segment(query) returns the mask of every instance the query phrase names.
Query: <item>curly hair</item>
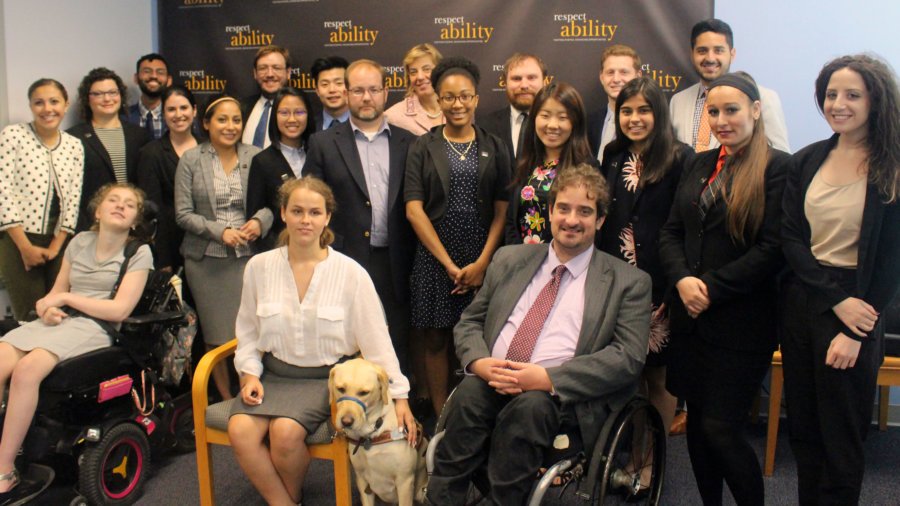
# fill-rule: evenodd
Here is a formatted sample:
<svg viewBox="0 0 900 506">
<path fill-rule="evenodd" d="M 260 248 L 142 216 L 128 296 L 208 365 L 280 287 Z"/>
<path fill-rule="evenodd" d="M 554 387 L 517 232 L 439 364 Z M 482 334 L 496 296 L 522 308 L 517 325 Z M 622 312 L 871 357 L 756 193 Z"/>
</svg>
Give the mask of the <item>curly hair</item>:
<svg viewBox="0 0 900 506">
<path fill-rule="evenodd" d="M 126 114 L 127 92 L 127 88 L 122 79 L 113 71 L 104 67 L 99 67 L 91 70 L 82 80 L 78 88 L 78 98 L 82 118 L 86 121 L 90 121 L 93 116 L 89 100 L 89 94 L 94 83 L 105 80 L 114 80 L 120 96 L 120 114 Z"/>
<path fill-rule="evenodd" d="M 138 187 L 130 183 L 122 183 L 116 182 L 106 184 L 99 189 L 91 198 L 88 208 L 90 215 L 96 215 L 97 210 L 103 201 L 112 190 L 119 189 L 125 189 L 131 191 L 134 195 L 136 199 L 136 217 L 129 233 L 130 238 L 139 240 L 149 243 L 152 237 L 152 231 L 146 230 L 144 226 L 146 194 Z M 99 221 L 96 221 L 91 227 L 92 232 L 99 230 Z"/>
<path fill-rule="evenodd" d="M 439 62 L 432 72 L 431 79 L 435 90 L 439 92 L 442 81 L 448 77 L 454 75 L 460 75 L 469 79 L 477 90 L 480 78 L 480 71 L 476 64 L 464 57 L 446 57 Z"/>
</svg>

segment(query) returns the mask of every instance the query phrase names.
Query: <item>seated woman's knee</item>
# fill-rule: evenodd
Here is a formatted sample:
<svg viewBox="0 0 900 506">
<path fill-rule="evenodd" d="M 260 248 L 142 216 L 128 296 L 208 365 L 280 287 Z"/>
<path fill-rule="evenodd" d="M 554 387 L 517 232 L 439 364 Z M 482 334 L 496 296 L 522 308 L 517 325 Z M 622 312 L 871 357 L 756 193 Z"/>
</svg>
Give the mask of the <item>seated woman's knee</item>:
<svg viewBox="0 0 900 506">
<path fill-rule="evenodd" d="M 266 435 L 266 426 L 253 418 L 253 416 L 244 414 L 236 414 L 229 418 L 227 429 L 232 446 L 238 449 L 242 446 L 260 444 Z"/>
<path fill-rule="evenodd" d="M 41 349 L 37 349 L 30 352 L 20 359 L 12 371 L 12 383 L 20 386 L 31 385 L 37 387 L 44 378 L 46 378 L 58 362 L 58 359 L 51 353 Z"/>
<path fill-rule="evenodd" d="M 296 451 L 304 444 L 307 433 L 306 429 L 300 424 L 291 418 L 274 418 L 270 423 L 269 434 L 270 448 L 273 453 L 279 453 L 283 454 L 292 453 Z"/>
</svg>

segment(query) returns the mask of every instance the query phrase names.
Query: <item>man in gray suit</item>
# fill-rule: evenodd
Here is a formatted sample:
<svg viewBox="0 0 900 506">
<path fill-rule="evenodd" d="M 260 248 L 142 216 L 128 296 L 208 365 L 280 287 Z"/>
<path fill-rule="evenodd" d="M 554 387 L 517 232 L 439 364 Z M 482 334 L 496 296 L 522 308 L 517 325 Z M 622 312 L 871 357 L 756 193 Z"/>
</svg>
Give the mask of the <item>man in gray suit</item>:
<svg viewBox="0 0 900 506">
<path fill-rule="evenodd" d="M 594 248 L 594 237 L 606 214 L 609 198 L 603 176 L 586 164 L 560 173 L 551 191 L 549 220 L 554 239 L 550 245 L 519 245 L 500 248 L 488 269 L 484 284 L 454 329 L 455 349 L 467 374 L 455 392 L 446 419 L 446 434 L 438 446 L 427 498 L 432 505 L 463 505 L 472 475 L 486 463 L 492 504 L 523 504 L 546 451 L 560 432 L 580 437 L 587 449 L 593 446 L 608 415 L 633 397 L 648 349 L 651 280 L 647 274 Z"/>
</svg>

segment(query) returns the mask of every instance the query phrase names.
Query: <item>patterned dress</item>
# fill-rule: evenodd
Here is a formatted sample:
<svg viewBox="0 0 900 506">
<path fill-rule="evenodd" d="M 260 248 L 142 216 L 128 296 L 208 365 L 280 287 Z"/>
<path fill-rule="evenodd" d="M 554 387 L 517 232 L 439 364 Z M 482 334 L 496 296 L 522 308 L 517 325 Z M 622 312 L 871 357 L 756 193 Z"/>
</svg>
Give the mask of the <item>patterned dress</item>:
<svg viewBox="0 0 900 506">
<path fill-rule="evenodd" d="M 519 234 L 524 244 L 548 243 L 552 238 L 548 213 L 549 194 L 557 173 L 558 160 L 553 160 L 535 168 L 519 192 L 518 197 L 520 201 L 518 215 L 516 219 Z"/>
<path fill-rule="evenodd" d="M 450 141 L 444 140 L 445 150 L 449 161 L 450 179 L 447 214 L 434 226 L 438 237 L 454 263 L 461 268 L 472 263 L 478 259 L 487 240 L 488 232 L 481 224 L 477 198 L 478 180 L 478 141 L 473 141 L 470 149 L 468 143 L 452 143 L 455 149 L 451 148 Z M 457 323 L 462 312 L 474 297 L 474 292 L 456 295 L 450 293 L 456 286 L 440 262 L 419 242 L 416 251 L 411 278 L 411 302 L 412 324 L 415 328 L 450 329 Z M 459 153 L 470 153 L 462 160 Z"/>
</svg>

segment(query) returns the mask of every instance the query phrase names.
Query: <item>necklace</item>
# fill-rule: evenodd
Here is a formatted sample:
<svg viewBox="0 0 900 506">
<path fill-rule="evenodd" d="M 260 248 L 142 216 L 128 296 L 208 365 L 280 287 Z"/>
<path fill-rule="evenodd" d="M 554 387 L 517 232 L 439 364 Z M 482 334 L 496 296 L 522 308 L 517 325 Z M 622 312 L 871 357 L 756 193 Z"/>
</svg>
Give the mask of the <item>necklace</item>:
<svg viewBox="0 0 900 506">
<path fill-rule="evenodd" d="M 447 142 L 452 151 L 454 151 L 459 157 L 459 159 L 463 161 L 466 160 L 466 156 L 470 150 L 476 138 L 474 138 L 468 142 L 464 151 L 460 151 L 455 147 L 453 142 L 449 139 L 444 131 L 442 131 L 442 135 Z"/>
<path fill-rule="evenodd" d="M 427 117 L 431 119 L 436 119 L 442 116 L 443 112 L 443 111 L 439 109 L 436 113 L 432 113 L 423 107 L 423 109 L 425 112 Z"/>
</svg>

